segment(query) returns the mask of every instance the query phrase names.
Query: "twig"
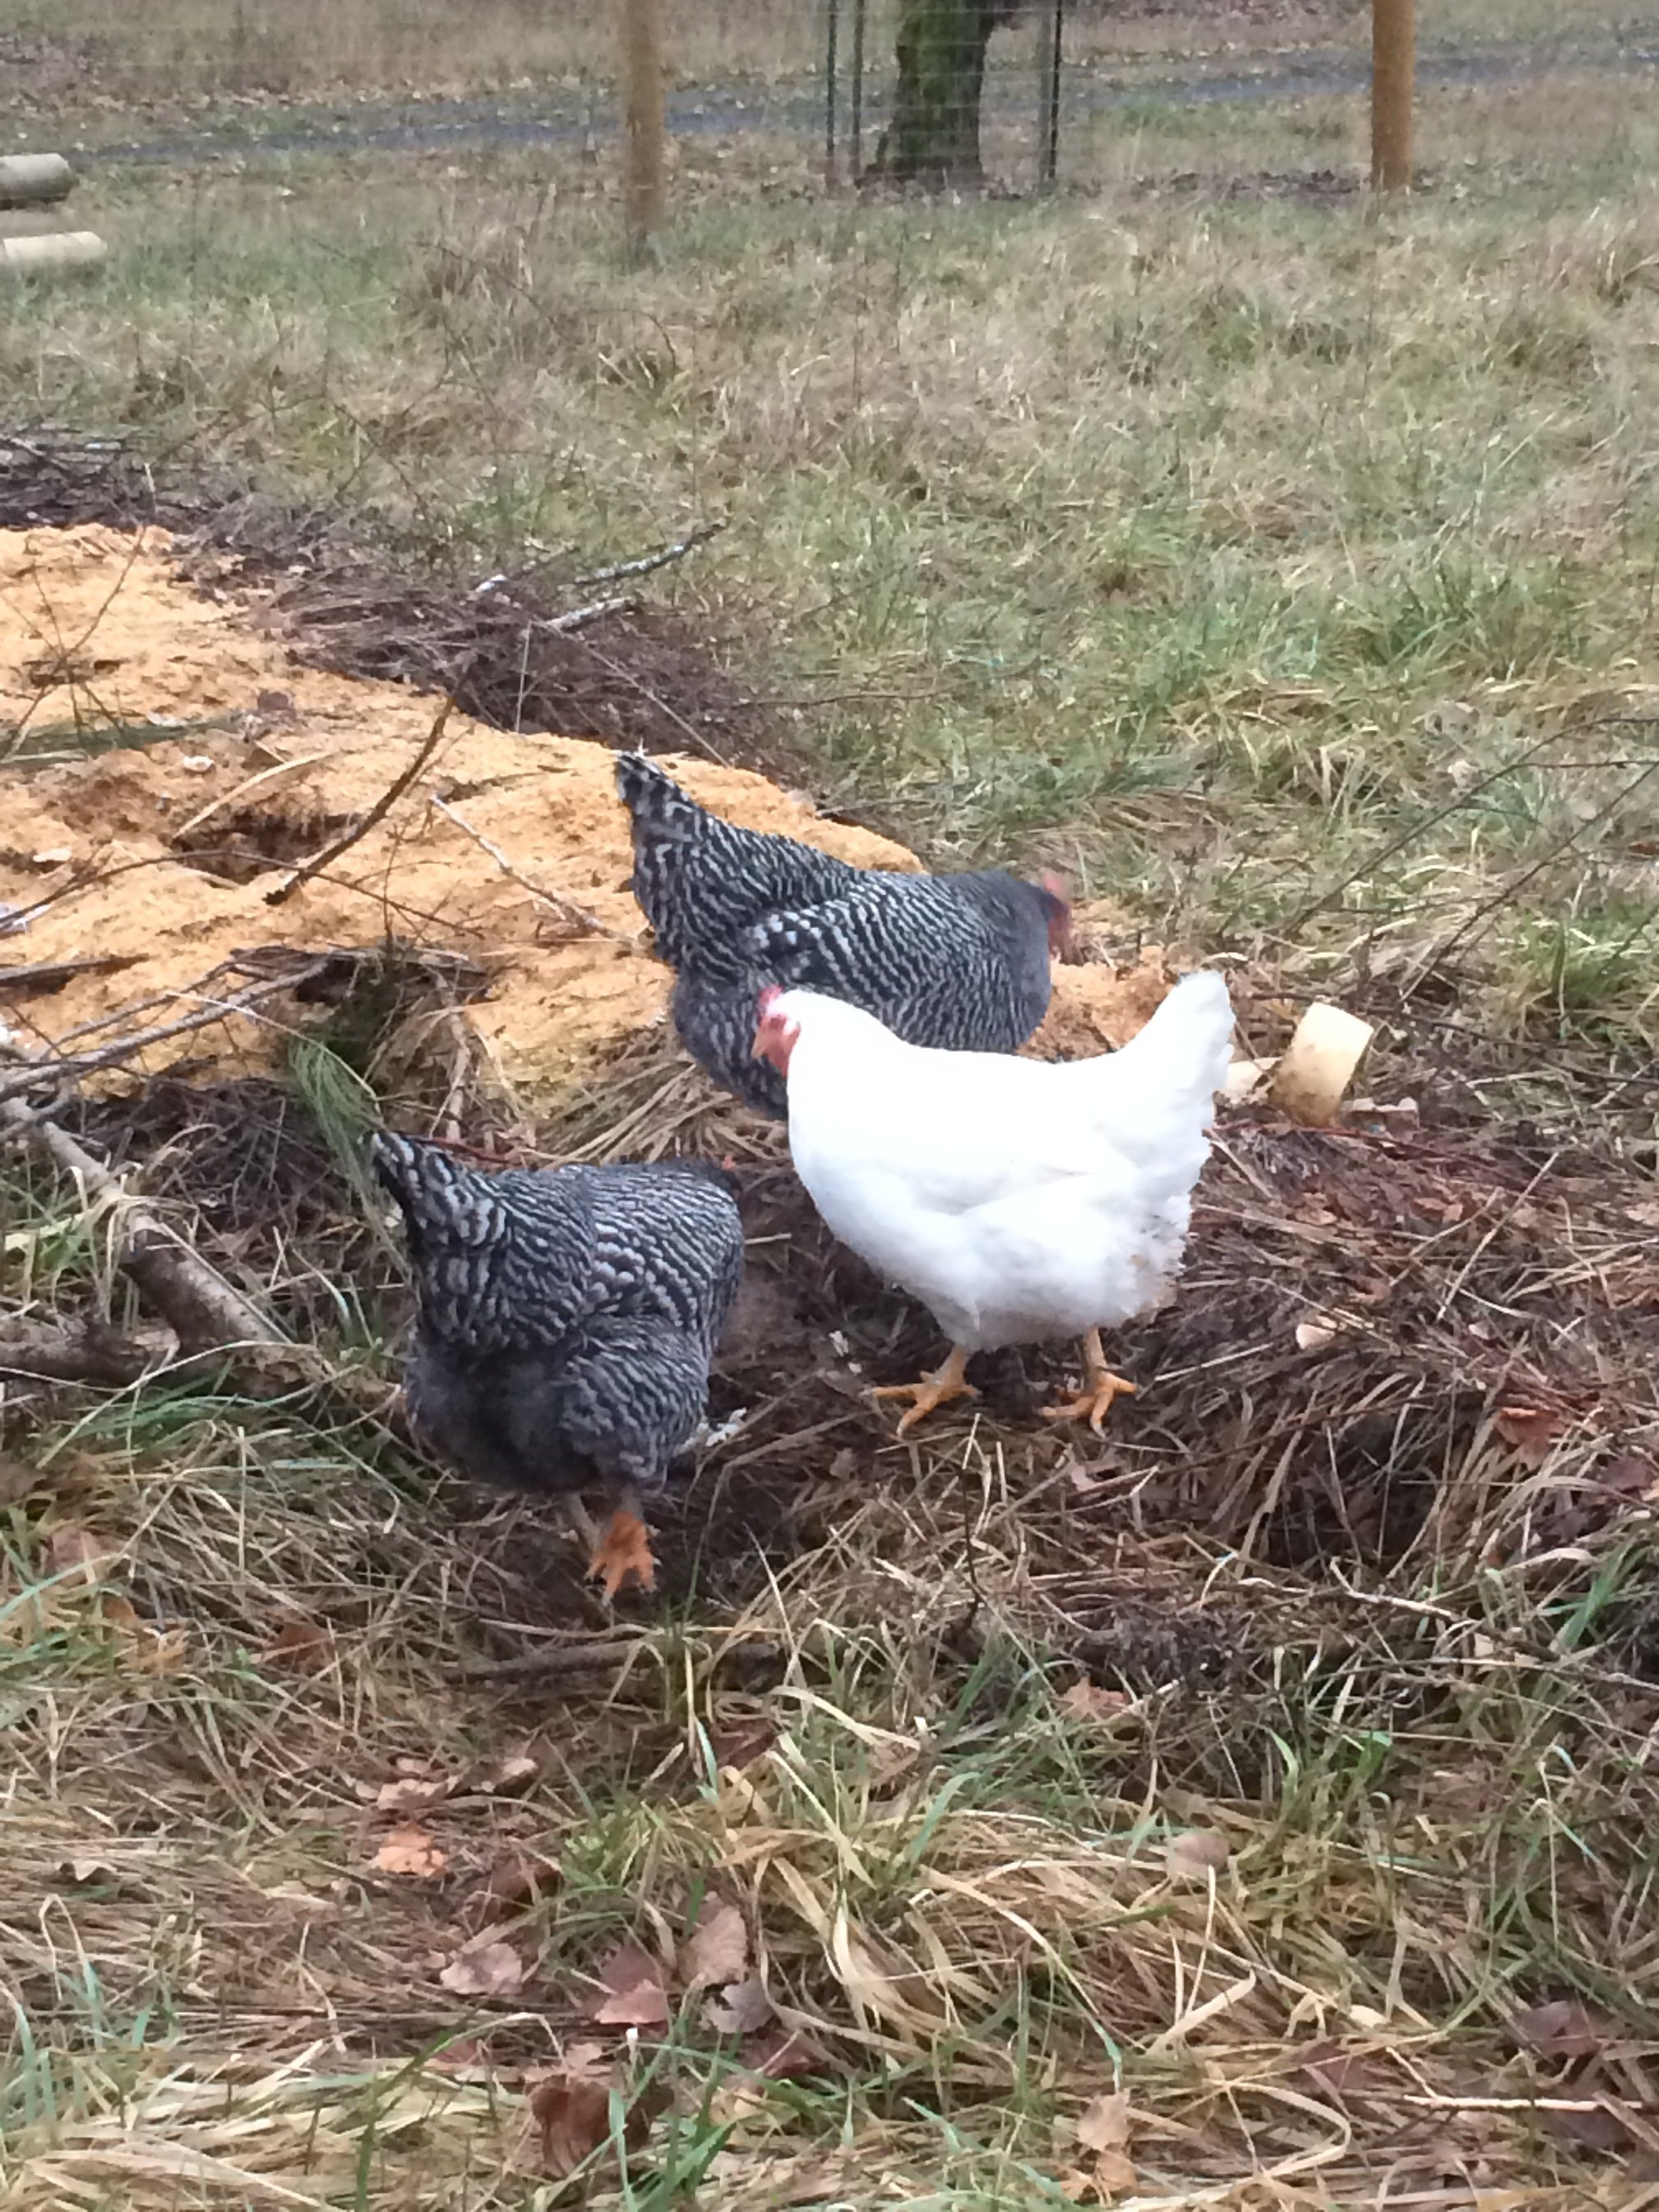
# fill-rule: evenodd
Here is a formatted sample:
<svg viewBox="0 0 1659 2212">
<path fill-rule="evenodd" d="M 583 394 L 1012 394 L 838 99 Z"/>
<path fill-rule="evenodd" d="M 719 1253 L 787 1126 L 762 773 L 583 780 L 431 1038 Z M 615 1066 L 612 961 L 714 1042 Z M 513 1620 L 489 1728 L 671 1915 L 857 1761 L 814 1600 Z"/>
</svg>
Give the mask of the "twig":
<svg viewBox="0 0 1659 2212">
<path fill-rule="evenodd" d="M 684 538 L 653 553 L 617 562 L 573 579 L 572 588 L 581 589 L 649 574 L 678 561 L 721 532 L 727 526 L 722 519 L 695 526 Z"/>
<path fill-rule="evenodd" d="M 582 906 L 532 881 L 515 867 L 495 842 L 471 825 L 450 803 L 434 793 L 429 803 L 483 850 L 507 877 L 583 933 L 596 933 L 623 939 L 625 933 L 611 928 Z"/>
<path fill-rule="evenodd" d="M 622 594 L 603 599 L 561 615 L 536 621 L 530 627 L 551 634 L 567 635 L 613 614 L 636 609 L 641 602 L 632 594 Z"/>
<path fill-rule="evenodd" d="M 407 766 L 363 816 L 264 895 L 265 904 L 279 905 L 368 833 L 409 789 L 430 760 L 439 743 L 469 668 L 442 702 L 428 735 Z"/>
<path fill-rule="evenodd" d="M 63 1083 L 93 1072 L 125 1064 L 157 1043 L 204 1027 L 237 1013 L 247 1012 L 263 1000 L 322 973 L 331 956 L 325 956 L 306 962 L 280 975 L 258 981 L 175 1020 L 115 1038 L 104 1045 L 75 1054 L 55 1054 L 24 1060 L 15 1072 L 0 1079 L 0 1104 L 17 1099 L 46 1083 Z M 233 963 L 226 963 L 210 973 L 200 984 L 174 996 L 196 997 Z"/>
</svg>

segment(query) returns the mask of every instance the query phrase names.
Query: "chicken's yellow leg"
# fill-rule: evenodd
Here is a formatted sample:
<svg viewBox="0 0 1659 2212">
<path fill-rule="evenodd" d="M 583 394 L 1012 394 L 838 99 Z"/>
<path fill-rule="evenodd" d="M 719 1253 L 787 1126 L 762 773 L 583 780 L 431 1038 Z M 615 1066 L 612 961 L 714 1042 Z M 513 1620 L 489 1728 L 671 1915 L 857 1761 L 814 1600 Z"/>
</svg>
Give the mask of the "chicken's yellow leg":
<svg viewBox="0 0 1659 2212">
<path fill-rule="evenodd" d="M 647 1528 L 637 1510 L 638 1498 L 630 1492 L 622 1496 L 593 1548 L 589 1573 L 603 1580 L 606 1595 L 613 1598 L 635 1577 L 642 1589 L 648 1591 L 655 1587 L 655 1566 Z"/>
<path fill-rule="evenodd" d="M 978 1397 L 978 1391 L 965 1382 L 964 1376 L 969 1353 L 963 1347 L 953 1346 L 946 1362 L 940 1369 L 914 1383 L 875 1388 L 867 1394 L 873 1398 L 908 1397 L 914 1401 L 912 1407 L 899 1421 L 897 1433 L 903 1436 L 914 1425 L 940 1405 L 957 1396 Z"/>
<path fill-rule="evenodd" d="M 1042 1410 L 1043 1418 L 1051 1421 L 1087 1419 L 1093 1431 L 1101 1433 L 1105 1415 L 1117 1395 L 1135 1395 L 1135 1386 L 1107 1368 L 1098 1328 L 1091 1328 L 1081 1340 L 1085 1372 L 1083 1391 L 1077 1396 Z"/>
</svg>

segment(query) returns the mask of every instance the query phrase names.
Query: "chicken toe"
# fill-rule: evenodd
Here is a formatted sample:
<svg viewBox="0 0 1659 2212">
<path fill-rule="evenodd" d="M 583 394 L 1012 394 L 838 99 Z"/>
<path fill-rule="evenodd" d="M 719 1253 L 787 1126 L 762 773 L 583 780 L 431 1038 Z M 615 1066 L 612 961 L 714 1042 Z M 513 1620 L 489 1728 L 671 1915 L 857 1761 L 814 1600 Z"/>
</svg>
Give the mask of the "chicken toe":
<svg viewBox="0 0 1659 2212">
<path fill-rule="evenodd" d="M 654 1588 L 655 1567 L 648 1531 L 639 1514 L 621 1504 L 613 1512 L 595 1547 L 590 1565 L 590 1574 L 603 1580 L 606 1596 L 613 1598 L 635 1577 L 641 1588 L 648 1591 Z"/>
<path fill-rule="evenodd" d="M 1091 1330 L 1082 1340 L 1085 1374 L 1083 1390 L 1077 1395 L 1042 1410 L 1043 1419 L 1052 1421 L 1086 1419 L 1094 1432 L 1101 1434 L 1105 1416 L 1117 1396 L 1136 1395 L 1136 1385 L 1108 1369 L 1097 1330 Z"/>
<path fill-rule="evenodd" d="M 954 1346 L 942 1368 L 915 1382 L 873 1388 L 868 1394 L 872 1398 L 908 1397 L 915 1402 L 901 1419 L 896 1431 L 901 1436 L 939 1406 L 957 1396 L 977 1397 L 979 1393 L 963 1379 L 969 1354 L 963 1347 Z"/>
</svg>

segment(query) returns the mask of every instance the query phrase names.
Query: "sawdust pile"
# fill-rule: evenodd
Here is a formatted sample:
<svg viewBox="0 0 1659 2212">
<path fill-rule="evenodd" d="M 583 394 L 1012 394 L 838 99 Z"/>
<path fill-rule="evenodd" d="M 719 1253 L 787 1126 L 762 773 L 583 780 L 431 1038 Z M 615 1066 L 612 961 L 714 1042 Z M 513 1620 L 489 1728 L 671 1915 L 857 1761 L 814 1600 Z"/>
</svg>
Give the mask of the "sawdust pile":
<svg viewBox="0 0 1659 2212">
<path fill-rule="evenodd" d="M 0 1012 L 26 1045 L 56 1042 L 100 1023 L 99 1036 L 148 1022 L 233 954 L 263 946 L 367 949 L 386 939 L 465 957 L 489 972 L 488 992 L 462 1012 L 504 1081 L 526 1098 L 555 1091 L 664 1015 L 670 977 L 651 953 L 628 883 L 632 859 L 610 749 L 592 742 L 504 732 L 456 714 L 416 783 L 370 831 L 283 904 L 267 892 L 381 799 L 430 730 L 435 702 L 404 688 L 323 673 L 295 659 L 256 603 L 201 594 L 173 572 L 167 533 L 88 528 L 0 533 L 0 903 L 27 921 L 0 938 Z M 686 757 L 671 764 L 696 797 L 735 822 L 797 836 L 860 865 L 915 868 L 914 855 L 866 830 L 828 821 L 759 775 Z M 1121 974 L 1108 963 L 1057 970 L 1055 1005 L 1037 1048 L 1073 1054 L 1116 1045 L 1141 1024 L 1169 983 L 1155 954 Z M 270 1065 L 283 1034 L 271 1019 L 240 1017 L 187 1039 L 191 1067 L 232 1074 Z M 572 937 L 567 919 L 528 884 L 586 911 L 600 928 Z M 453 817 L 494 845 L 519 878 L 494 860 Z M 148 1065 L 166 1065 L 182 1048 L 161 1045 Z M 59 978 L 40 969 L 97 962 Z"/>
</svg>

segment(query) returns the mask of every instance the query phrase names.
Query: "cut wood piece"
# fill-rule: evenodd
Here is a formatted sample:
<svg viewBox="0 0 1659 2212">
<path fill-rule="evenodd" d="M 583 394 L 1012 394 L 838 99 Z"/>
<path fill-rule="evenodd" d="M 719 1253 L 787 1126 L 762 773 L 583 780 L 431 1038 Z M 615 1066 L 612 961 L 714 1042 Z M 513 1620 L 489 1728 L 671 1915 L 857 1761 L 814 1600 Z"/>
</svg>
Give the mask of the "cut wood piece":
<svg viewBox="0 0 1659 2212">
<path fill-rule="evenodd" d="M 0 206 L 23 206 L 57 202 L 67 197 L 75 181 L 75 173 L 63 155 L 51 154 L 0 156 Z"/>
<path fill-rule="evenodd" d="M 1289 1045 L 1274 1071 L 1269 1094 L 1273 1103 L 1294 1121 L 1310 1127 L 1326 1126 L 1335 1119 L 1348 1086 L 1374 1035 L 1373 1026 L 1334 1005 L 1316 1001 L 1306 1008 Z"/>
<path fill-rule="evenodd" d="M 52 274 L 71 270 L 96 268 L 104 262 L 107 252 L 104 242 L 97 234 L 88 232 L 67 232 L 41 236 L 0 238 L 0 275 L 17 276 Z"/>
</svg>

